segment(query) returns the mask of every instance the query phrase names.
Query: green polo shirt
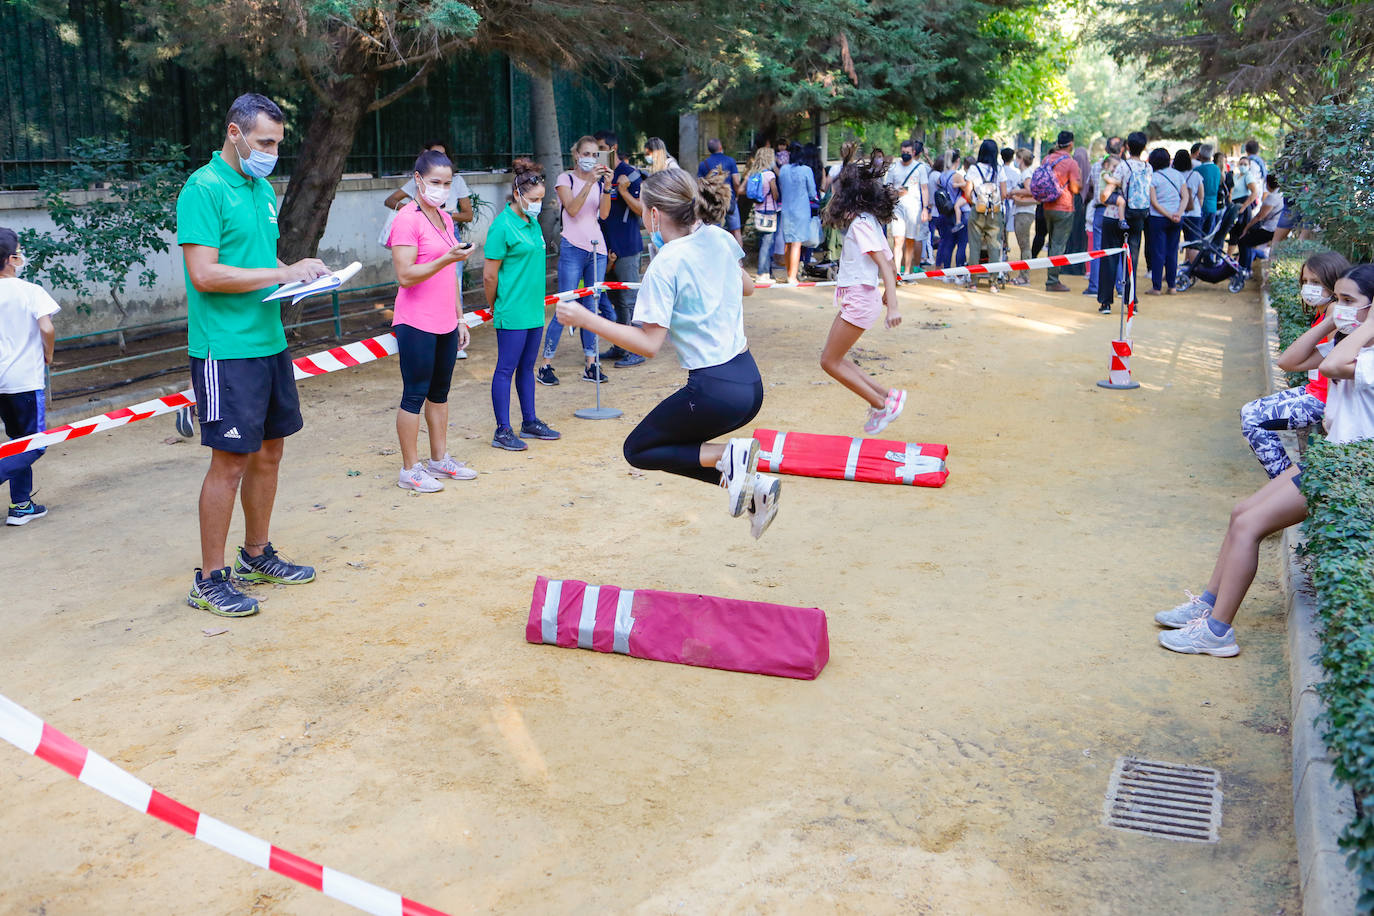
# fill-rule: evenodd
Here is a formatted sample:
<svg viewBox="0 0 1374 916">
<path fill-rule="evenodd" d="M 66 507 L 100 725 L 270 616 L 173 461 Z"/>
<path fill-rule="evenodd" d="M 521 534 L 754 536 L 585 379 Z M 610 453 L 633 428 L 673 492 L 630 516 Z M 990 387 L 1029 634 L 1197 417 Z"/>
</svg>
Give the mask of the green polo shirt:
<svg viewBox="0 0 1374 916">
<path fill-rule="evenodd" d="M 520 215 L 509 204 L 494 220 L 488 231 L 483 252 L 484 258 L 501 261 L 498 276 L 496 302 L 492 303 L 494 327 L 505 330 L 524 330 L 543 326 L 545 315 L 544 303 L 546 274 L 544 240 L 538 222 Z"/>
<path fill-rule="evenodd" d="M 275 193 L 267 180 L 246 177 L 225 162 L 217 150 L 208 164 L 191 174 L 177 199 L 177 244 L 197 244 L 218 249 L 220 264 L 243 268 L 273 268 L 277 266 L 277 209 Z M 271 356 L 287 348 L 278 302 L 262 302 L 275 285 L 244 293 L 199 292 L 194 288 L 187 273 L 184 279 L 188 303 L 188 347 L 191 357 L 229 359 Z"/>
</svg>

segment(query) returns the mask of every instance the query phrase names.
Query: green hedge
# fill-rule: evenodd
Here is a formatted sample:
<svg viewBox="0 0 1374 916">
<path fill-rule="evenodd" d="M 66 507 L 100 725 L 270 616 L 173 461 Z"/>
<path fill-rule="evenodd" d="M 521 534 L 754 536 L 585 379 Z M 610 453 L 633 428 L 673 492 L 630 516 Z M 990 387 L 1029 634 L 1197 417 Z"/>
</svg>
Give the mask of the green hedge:
<svg viewBox="0 0 1374 916">
<path fill-rule="evenodd" d="M 1304 457 L 1302 481 L 1310 516 L 1304 524 L 1305 548 L 1317 594 L 1317 612 L 1320 624 L 1321 662 L 1326 676 L 1318 691 L 1326 705 L 1324 740 L 1333 754 L 1336 776 L 1352 788 L 1357 804 L 1357 815 L 1339 839 L 1352 869 L 1360 876 L 1360 911 L 1374 911 L 1374 484 L 1374 439 L 1337 446 L 1316 435 Z"/>
</svg>

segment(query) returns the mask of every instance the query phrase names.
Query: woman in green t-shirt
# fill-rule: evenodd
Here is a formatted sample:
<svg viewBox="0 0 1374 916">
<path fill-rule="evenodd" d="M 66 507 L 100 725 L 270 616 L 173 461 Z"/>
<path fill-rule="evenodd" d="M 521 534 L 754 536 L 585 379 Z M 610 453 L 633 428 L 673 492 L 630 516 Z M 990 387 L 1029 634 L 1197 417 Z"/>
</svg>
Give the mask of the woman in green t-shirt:
<svg viewBox="0 0 1374 916">
<path fill-rule="evenodd" d="M 545 318 L 545 245 L 537 218 L 546 192 L 542 167 L 525 157 L 513 162 L 511 203 L 493 220 L 484 245 L 483 283 L 487 301 L 492 309 L 498 348 L 497 362 L 492 379 L 491 398 L 497 425 L 491 446 L 514 451 L 526 450 L 527 444 L 515 434 L 510 423 L 510 387 L 514 376 L 522 415 L 521 436 L 545 440 L 558 440 L 561 435 L 536 417 L 535 409 L 535 387 L 534 368 L 539 352 Z"/>
</svg>

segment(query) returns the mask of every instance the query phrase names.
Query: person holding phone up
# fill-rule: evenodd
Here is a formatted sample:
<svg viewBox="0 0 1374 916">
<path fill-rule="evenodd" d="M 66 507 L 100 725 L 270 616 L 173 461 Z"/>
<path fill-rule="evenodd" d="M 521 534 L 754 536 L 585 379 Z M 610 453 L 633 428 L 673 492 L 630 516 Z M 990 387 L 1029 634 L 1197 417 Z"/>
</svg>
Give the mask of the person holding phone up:
<svg viewBox="0 0 1374 916">
<path fill-rule="evenodd" d="M 463 321 L 457 264 L 467 259 L 474 247 L 456 239 L 452 217 L 443 209 L 453 181 L 452 163 L 444 153 L 428 149 L 417 158 L 413 173 L 417 198 L 398 212 L 388 241 L 398 282 L 393 328 L 396 338 L 404 392 L 395 418 L 402 463 L 397 486 L 423 493 L 443 490 L 442 478 L 464 480 L 475 478 L 478 472 L 453 459 L 447 451 L 448 395 L 458 350 L 469 344 L 469 330 Z M 423 465 L 418 459 L 417 441 L 422 407 L 428 429 L 430 457 Z"/>
</svg>

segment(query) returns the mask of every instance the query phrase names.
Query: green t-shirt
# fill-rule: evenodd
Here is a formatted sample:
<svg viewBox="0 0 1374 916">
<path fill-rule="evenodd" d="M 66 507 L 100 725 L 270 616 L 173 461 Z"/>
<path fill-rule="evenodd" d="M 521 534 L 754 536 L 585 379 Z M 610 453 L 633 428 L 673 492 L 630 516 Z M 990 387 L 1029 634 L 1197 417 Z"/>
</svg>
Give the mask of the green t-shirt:
<svg viewBox="0 0 1374 916">
<path fill-rule="evenodd" d="M 544 240 L 537 220 L 520 216 L 509 204 L 494 220 L 488 231 L 483 252 L 484 258 L 501 261 L 498 276 L 496 302 L 492 304 L 495 328 L 505 330 L 524 330 L 543 326 L 545 314 L 544 304 L 546 272 L 544 253 Z"/>
<path fill-rule="evenodd" d="M 276 268 L 278 231 L 276 197 L 268 180 L 245 177 L 224 161 L 217 150 L 209 163 L 190 175 L 177 200 L 177 242 L 218 248 L 220 264 L 242 268 Z M 278 303 L 261 301 L 275 286 L 242 293 L 197 292 L 186 274 L 185 282 L 188 304 L 188 347 L 191 357 L 229 359 L 271 356 L 287 348 Z"/>
</svg>

